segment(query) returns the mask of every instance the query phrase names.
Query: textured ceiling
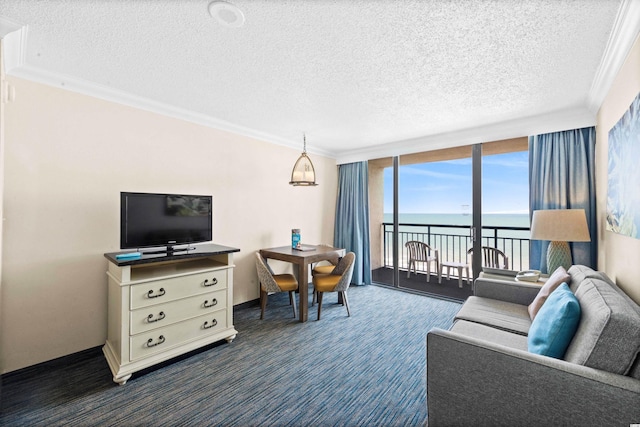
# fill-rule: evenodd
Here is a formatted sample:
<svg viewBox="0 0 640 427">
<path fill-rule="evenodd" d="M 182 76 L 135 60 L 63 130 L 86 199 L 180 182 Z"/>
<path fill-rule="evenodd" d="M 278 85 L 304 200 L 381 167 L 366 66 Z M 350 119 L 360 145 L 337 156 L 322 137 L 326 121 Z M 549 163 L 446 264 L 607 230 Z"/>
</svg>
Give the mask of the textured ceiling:
<svg viewBox="0 0 640 427">
<path fill-rule="evenodd" d="M 8 74 L 25 70 L 55 84 L 82 87 L 152 105 L 224 127 L 235 128 L 274 142 L 300 146 L 305 131 L 309 150 L 335 156 L 380 147 L 402 146 L 402 142 L 527 118 L 575 109 L 585 110 L 623 0 L 560 0 L 498 1 L 439 0 L 409 1 L 383 0 L 232 0 L 243 12 L 247 22 L 240 29 L 223 26 L 208 13 L 209 1 L 44 0 L 1 0 L 0 17 L 27 28 L 20 65 Z"/>
</svg>

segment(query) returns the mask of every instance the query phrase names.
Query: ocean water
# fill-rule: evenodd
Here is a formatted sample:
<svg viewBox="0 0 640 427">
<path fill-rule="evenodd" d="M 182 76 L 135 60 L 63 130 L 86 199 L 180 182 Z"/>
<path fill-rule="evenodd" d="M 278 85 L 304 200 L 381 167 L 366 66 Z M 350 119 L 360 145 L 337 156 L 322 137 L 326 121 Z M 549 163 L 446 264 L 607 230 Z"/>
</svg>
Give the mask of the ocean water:
<svg viewBox="0 0 640 427">
<path fill-rule="evenodd" d="M 422 224 L 462 225 L 471 225 L 472 217 L 470 214 L 427 214 L 399 213 L 399 223 Z M 529 227 L 529 214 L 482 214 L 483 226 L 521 227 Z M 392 223 L 394 216 L 390 213 L 384 213 L 384 222 Z"/>
</svg>

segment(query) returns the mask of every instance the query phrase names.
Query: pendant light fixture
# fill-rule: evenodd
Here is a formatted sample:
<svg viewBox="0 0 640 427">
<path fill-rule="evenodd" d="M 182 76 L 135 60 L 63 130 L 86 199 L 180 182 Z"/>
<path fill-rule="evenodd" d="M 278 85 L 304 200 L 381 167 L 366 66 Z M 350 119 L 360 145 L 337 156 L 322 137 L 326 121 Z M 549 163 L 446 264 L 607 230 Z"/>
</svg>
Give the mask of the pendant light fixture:
<svg viewBox="0 0 640 427">
<path fill-rule="evenodd" d="M 302 154 L 298 159 L 295 164 L 292 171 L 290 184 L 296 186 L 317 186 L 316 182 L 315 171 L 312 163 L 306 152 L 306 135 L 303 134 L 304 145 Z"/>
</svg>

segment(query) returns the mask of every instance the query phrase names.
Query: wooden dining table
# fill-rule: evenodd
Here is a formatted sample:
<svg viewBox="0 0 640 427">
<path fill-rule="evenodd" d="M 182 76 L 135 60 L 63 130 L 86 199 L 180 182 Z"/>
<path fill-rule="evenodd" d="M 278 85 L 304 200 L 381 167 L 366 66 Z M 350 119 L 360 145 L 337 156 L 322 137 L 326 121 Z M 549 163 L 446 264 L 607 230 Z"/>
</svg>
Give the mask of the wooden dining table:
<svg viewBox="0 0 640 427">
<path fill-rule="evenodd" d="M 309 265 L 315 263 L 322 261 L 333 261 L 337 263 L 338 259 L 345 255 L 345 249 L 335 248 L 329 246 L 304 244 L 303 247 L 305 250 L 294 249 L 290 246 L 285 246 L 266 249 L 262 249 L 259 251 L 262 257 L 268 260 L 270 259 L 288 262 L 297 265 L 299 289 L 299 318 L 300 322 L 306 322 L 308 318 L 308 307 L 309 303 L 308 298 L 309 293 L 308 288 L 308 279 Z"/>
</svg>

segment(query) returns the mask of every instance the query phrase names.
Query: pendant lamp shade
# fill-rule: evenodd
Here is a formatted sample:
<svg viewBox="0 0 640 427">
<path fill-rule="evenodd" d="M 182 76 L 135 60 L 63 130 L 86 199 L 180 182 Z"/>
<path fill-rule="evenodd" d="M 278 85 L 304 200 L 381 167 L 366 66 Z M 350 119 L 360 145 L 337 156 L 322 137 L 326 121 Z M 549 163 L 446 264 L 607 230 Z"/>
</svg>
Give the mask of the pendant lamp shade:
<svg viewBox="0 0 640 427">
<path fill-rule="evenodd" d="M 306 134 L 304 137 L 304 143 L 303 152 L 296 162 L 292 171 L 290 184 L 296 186 L 317 186 L 316 180 L 315 171 L 312 163 L 306 152 Z"/>
</svg>

